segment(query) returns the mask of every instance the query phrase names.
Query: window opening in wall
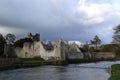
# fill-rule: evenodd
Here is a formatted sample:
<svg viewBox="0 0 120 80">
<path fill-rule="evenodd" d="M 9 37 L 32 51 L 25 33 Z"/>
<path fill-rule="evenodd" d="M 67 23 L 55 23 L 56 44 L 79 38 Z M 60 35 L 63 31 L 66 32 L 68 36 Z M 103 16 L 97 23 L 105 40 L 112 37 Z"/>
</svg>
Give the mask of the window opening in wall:
<svg viewBox="0 0 120 80">
<path fill-rule="evenodd" d="M 27 58 L 28 57 L 28 53 L 26 51 L 25 53 L 25 58 Z"/>
</svg>

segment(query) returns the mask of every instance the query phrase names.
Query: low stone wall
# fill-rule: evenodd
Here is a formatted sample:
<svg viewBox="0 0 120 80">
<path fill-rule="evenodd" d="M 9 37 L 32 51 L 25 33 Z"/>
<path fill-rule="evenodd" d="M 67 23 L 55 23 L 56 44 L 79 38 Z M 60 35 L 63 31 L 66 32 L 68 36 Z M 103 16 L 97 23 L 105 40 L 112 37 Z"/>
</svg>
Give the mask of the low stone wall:
<svg viewBox="0 0 120 80">
<path fill-rule="evenodd" d="M 21 62 L 20 61 L 20 60 L 16 58 L 0 58 L 0 70 L 13 69 L 18 66 L 16 65 Z"/>
<path fill-rule="evenodd" d="M 83 53 L 79 52 L 70 52 L 69 54 L 68 52 L 67 58 L 70 59 L 84 59 L 84 57 Z"/>
<path fill-rule="evenodd" d="M 27 61 L 22 61 L 18 58 L 0 58 L 0 71 L 13 69 L 20 68 L 26 68 L 31 67 L 35 67 L 43 65 L 56 65 L 60 66 L 68 64 L 67 63 L 67 61 L 53 60 L 55 61 L 42 61 L 40 62 L 36 61 L 32 62 L 34 61 L 29 61 L 25 62 Z"/>
<path fill-rule="evenodd" d="M 108 52 L 95 52 L 91 53 L 89 52 L 85 53 L 79 52 L 71 52 L 67 54 L 67 58 L 70 59 L 102 59 L 100 58 L 107 59 L 114 59 L 116 57 L 114 53 Z"/>
<path fill-rule="evenodd" d="M 96 52 L 98 53 L 93 53 L 95 56 L 95 58 L 99 58 L 110 59 L 115 58 L 115 54 L 110 52 Z"/>
</svg>

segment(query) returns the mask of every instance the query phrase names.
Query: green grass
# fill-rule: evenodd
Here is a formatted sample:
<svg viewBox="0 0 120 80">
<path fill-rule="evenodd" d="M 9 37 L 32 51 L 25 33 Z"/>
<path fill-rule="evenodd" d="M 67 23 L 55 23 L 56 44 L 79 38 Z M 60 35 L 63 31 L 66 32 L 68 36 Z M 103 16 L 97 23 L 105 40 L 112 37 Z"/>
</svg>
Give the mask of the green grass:
<svg viewBox="0 0 120 80">
<path fill-rule="evenodd" d="M 19 58 L 21 62 L 42 62 L 45 61 L 41 58 Z"/>
<path fill-rule="evenodd" d="M 33 67 L 40 66 L 42 62 L 43 62 L 45 61 L 41 58 L 0 58 L 0 71 L 5 70 L 13 69 L 25 67 Z"/>
<path fill-rule="evenodd" d="M 45 60 L 41 58 L 0 58 L 0 61 L 12 61 L 10 60 L 15 61 L 28 62 L 41 62 Z"/>
<path fill-rule="evenodd" d="M 110 76 L 109 80 L 120 80 L 120 64 L 115 64 L 117 65 L 112 65 L 111 70 L 111 78 Z"/>
</svg>

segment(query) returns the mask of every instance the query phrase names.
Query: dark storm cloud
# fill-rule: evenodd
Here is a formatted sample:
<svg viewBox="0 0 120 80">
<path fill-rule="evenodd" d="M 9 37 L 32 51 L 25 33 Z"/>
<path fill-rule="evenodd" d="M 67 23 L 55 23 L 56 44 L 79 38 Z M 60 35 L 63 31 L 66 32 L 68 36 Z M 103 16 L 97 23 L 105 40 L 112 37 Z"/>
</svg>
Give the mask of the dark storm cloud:
<svg viewBox="0 0 120 80">
<path fill-rule="evenodd" d="M 119 19 L 119 14 L 117 14 L 117 11 L 119 12 L 119 10 L 117 10 L 116 13 L 111 12 L 114 11 L 114 6 L 110 5 L 109 3 L 101 4 L 95 3 L 97 4 L 90 3 L 86 0 L 0 0 L 0 32 L 6 34 L 4 33 L 12 32 L 16 34 L 16 36 L 21 36 L 19 37 L 25 36 L 27 32 L 31 32 L 35 34 L 35 33 L 39 33 L 41 34 L 41 38 L 44 39 L 55 40 L 61 38 L 68 40 L 77 40 L 82 42 L 86 42 L 90 40 L 96 35 L 100 36 L 104 43 L 107 43 L 111 41 L 112 33 L 113 32 L 112 30 L 113 26 L 117 24 L 119 22 L 115 20 L 116 18 Z M 108 16 L 106 16 L 106 12 L 107 13 L 109 12 Z M 113 16 L 113 18 L 108 18 L 111 16 Z M 91 10 L 93 11 L 88 11 Z"/>
</svg>

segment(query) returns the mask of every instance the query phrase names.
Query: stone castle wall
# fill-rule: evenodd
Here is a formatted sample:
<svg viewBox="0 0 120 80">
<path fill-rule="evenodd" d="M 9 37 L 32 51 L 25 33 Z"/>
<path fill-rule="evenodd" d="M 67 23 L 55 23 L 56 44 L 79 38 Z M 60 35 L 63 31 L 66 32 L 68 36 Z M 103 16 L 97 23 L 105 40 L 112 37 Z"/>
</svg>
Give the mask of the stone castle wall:
<svg viewBox="0 0 120 80">
<path fill-rule="evenodd" d="M 15 49 L 15 53 L 16 53 L 18 57 L 25 58 L 27 58 L 40 57 L 46 60 L 53 59 L 53 58 L 57 60 L 65 60 L 66 56 L 65 53 L 66 55 L 66 50 L 67 50 L 65 45 L 63 45 L 65 44 L 61 42 L 63 41 L 58 40 L 60 41 L 57 41 L 54 45 L 53 44 L 54 48 L 53 50 L 46 50 L 40 41 L 35 42 L 31 43 L 27 42 L 26 44 L 25 42 L 23 48 L 16 47 Z"/>
<path fill-rule="evenodd" d="M 84 54 L 81 52 L 69 52 L 68 55 L 68 59 L 84 59 Z"/>
<path fill-rule="evenodd" d="M 95 58 L 103 58 L 105 59 L 110 58 L 108 59 L 112 58 L 110 59 L 115 58 L 115 54 L 111 52 L 96 52 L 98 53 L 93 53 L 95 54 Z"/>
<path fill-rule="evenodd" d="M 74 59 L 89 59 L 102 58 L 106 59 L 111 58 L 115 58 L 115 54 L 114 53 L 106 52 L 87 53 L 83 53 L 77 49 L 79 49 L 80 48 L 76 47 L 74 47 L 72 52 L 71 50 L 71 46 L 69 46 L 66 44 L 64 43 L 66 42 L 57 41 L 54 45 L 53 44 L 54 48 L 55 49 L 47 51 L 39 40 L 38 42 L 30 43 L 25 43 L 23 48 L 18 47 L 14 47 L 14 45 L 11 49 L 11 46 L 8 46 L 6 45 L 4 53 L 5 52 L 9 58 L 10 56 L 12 57 L 16 56 L 20 58 L 29 58 L 40 57 L 46 60 L 52 60 L 50 59 L 54 60 L 52 59 L 59 60 Z M 15 53 L 15 55 L 10 55 L 14 53 Z M 75 48 L 76 48 L 76 52 L 75 49 Z"/>
<path fill-rule="evenodd" d="M 15 47 L 15 48 L 14 50 L 16 55 L 21 58 L 27 58 L 40 57 L 46 60 L 54 59 L 57 60 L 65 60 L 69 57 L 71 57 L 71 51 L 74 51 L 74 53 L 77 52 L 74 56 L 75 59 L 77 57 L 78 59 L 78 55 L 81 56 L 77 53 L 81 51 L 79 49 L 78 47 L 75 43 L 71 45 L 69 45 L 67 41 L 61 40 L 56 41 L 53 45 L 53 49 L 51 50 L 46 50 L 46 47 L 49 48 L 49 46 L 47 46 L 40 41 L 40 34 L 36 33 L 38 34 L 32 35 L 32 33 L 28 33 L 27 37 L 32 39 L 34 42 L 30 43 L 31 42 L 24 43 L 24 44 L 23 48 Z"/>
<path fill-rule="evenodd" d="M 40 34 L 37 33 L 36 35 L 33 35 L 30 33 L 29 32 L 27 37 L 32 39 L 34 41 L 32 42 L 28 42 L 24 43 L 24 44 L 23 48 L 17 47 L 15 47 L 11 45 L 6 45 L 5 48 L 5 55 L 9 56 L 7 57 L 12 56 L 10 57 L 16 56 L 20 58 L 29 58 L 40 57 L 46 60 L 59 60 L 74 59 L 85 59 L 100 58 L 114 58 L 115 56 L 114 54 L 110 53 L 103 53 L 105 52 L 97 53 L 82 53 L 77 45 L 74 43 L 70 45 L 69 45 L 67 41 L 61 40 L 56 41 L 54 44 L 47 45 L 41 42 L 40 39 Z M 14 53 L 16 55 L 11 55 Z"/>
</svg>

